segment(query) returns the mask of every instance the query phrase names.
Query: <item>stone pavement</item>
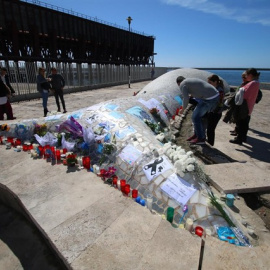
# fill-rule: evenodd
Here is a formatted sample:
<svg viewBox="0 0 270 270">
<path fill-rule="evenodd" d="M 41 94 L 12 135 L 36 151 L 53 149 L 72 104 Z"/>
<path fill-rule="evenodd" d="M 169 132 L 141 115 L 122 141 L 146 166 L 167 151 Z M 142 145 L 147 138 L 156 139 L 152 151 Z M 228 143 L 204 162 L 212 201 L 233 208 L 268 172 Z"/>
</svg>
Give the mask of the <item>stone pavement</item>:
<svg viewBox="0 0 270 270">
<path fill-rule="evenodd" d="M 103 183 L 99 177 L 90 172 L 73 170 L 61 165 L 52 165 L 42 160 L 32 160 L 26 152 L 18 153 L 0 146 L 2 172 L 0 178 L 0 195 L 1 201 L 21 212 L 44 234 L 44 241 L 48 242 L 68 269 L 193 269 L 198 269 L 198 265 L 201 246 L 201 239 L 184 230 L 176 229 L 159 215 L 151 214 L 148 210 L 123 195 L 117 190 Z M 256 105 L 250 126 L 251 130 L 248 140 L 249 145 L 237 146 L 229 143 L 229 125 L 222 122 L 218 125 L 215 147 L 237 161 L 233 163 L 204 166 L 205 172 L 209 174 L 215 186 L 230 190 L 240 190 L 239 182 L 243 191 L 243 176 L 250 192 L 253 183 L 258 187 L 257 181 L 261 179 L 266 188 L 265 170 L 269 170 L 269 126 L 262 123 L 268 123 L 269 110 L 266 105 L 269 98 L 270 91 L 264 93 L 264 97 L 260 104 Z M 206 237 L 202 269 L 269 269 L 270 264 L 269 251 L 269 233 L 264 227 L 263 223 L 256 214 L 247 208 L 241 198 L 235 202 L 235 207 L 231 210 L 237 220 L 244 219 L 252 225 L 259 240 L 254 248 L 240 248 L 211 237 Z M 68 111 L 72 111 L 98 103 L 107 99 L 122 98 L 128 97 L 143 87 L 147 82 L 132 84 L 130 89 L 125 85 L 65 95 Z M 42 116 L 41 100 L 34 100 L 11 104 L 18 120 Z M 0 249 L 0 269 L 7 269 L 7 259 L 3 254 Z M 252 164 L 254 173 L 251 180 L 244 164 L 248 167 Z M 54 99 L 50 96 L 49 103 L 49 109 L 56 108 Z M 258 145 L 262 146 L 257 150 Z M 256 180 L 252 178 L 257 176 Z"/>
</svg>

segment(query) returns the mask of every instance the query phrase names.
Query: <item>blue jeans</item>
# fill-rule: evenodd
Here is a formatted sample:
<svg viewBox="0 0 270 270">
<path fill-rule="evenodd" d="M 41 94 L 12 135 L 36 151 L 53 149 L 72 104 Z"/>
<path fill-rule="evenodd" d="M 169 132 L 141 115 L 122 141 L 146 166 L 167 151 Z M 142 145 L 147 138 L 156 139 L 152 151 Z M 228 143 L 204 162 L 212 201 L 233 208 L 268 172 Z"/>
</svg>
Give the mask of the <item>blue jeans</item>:
<svg viewBox="0 0 270 270">
<path fill-rule="evenodd" d="M 47 107 L 47 105 L 49 93 L 48 91 L 46 92 L 42 91 L 41 95 L 42 93 L 42 100 L 43 108 L 46 109 Z"/>
<path fill-rule="evenodd" d="M 193 112 L 192 117 L 192 121 L 194 125 L 194 127 L 195 133 L 199 140 L 200 139 L 205 139 L 205 130 L 203 125 L 202 118 L 206 113 L 214 109 L 216 106 L 218 102 L 219 98 L 219 96 L 215 98 L 210 100 L 200 100 L 196 106 Z"/>
</svg>

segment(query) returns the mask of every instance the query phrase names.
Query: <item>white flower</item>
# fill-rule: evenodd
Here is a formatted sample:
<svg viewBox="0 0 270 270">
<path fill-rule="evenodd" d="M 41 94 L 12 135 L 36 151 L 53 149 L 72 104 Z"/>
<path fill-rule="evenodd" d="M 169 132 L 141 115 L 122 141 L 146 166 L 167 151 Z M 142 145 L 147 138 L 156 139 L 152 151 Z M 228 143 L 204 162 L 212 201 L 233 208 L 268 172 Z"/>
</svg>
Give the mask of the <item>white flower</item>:
<svg viewBox="0 0 270 270">
<path fill-rule="evenodd" d="M 187 158 L 186 162 L 188 163 L 186 164 L 190 164 L 195 163 L 196 160 L 193 158 L 189 158 L 191 157 Z"/>
<path fill-rule="evenodd" d="M 191 172 L 194 171 L 195 168 L 193 164 L 190 164 L 186 167 L 187 171 Z"/>
<path fill-rule="evenodd" d="M 189 156 L 190 156 L 194 153 L 191 151 L 189 151 L 186 153 L 188 157 Z"/>
<path fill-rule="evenodd" d="M 182 162 L 179 160 L 177 160 L 174 165 L 176 169 L 182 171 Z"/>
<path fill-rule="evenodd" d="M 161 142 L 163 141 L 165 137 L 164 133 L 161 133 L 157 135 L 156 138 L 158 140 Z"/>
<path fill-rule="evenodd" d="M 173 150 L 170 154 L 170 159 L 173 160 L 174 158 L 174 154 L 175 154 Z"/>
<path fill-rule="evenodd" d="M 179 154 L 183 155 L 187 154 L 186 153 L 184 149 L 180 149 L 182 150 L 178 151 Z"/>
</svg>

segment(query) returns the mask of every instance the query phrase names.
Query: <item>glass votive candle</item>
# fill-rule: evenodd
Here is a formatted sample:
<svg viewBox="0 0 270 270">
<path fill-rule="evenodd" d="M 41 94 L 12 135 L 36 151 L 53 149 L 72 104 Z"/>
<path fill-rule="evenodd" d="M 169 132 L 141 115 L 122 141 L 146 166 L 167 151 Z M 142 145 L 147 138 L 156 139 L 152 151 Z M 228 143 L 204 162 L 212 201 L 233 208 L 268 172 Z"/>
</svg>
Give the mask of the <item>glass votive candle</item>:
<svg viewBox="0 0 270 270">
<path fill-rule="evenodd" d="M 38 148 L 40 158 L 41 156 L 42 158 L 44 154 L 44 150 L 43 146 L 39 145 Z"/>
<path fill-rule="evenodd" d="M 29 151 L 35 148 L 33 146 L 30 142 L 28 145 L 28 149 Z"/>
<path fill-rule="evenodd" d="M 201 226 L 196 226 L 195 229 L 195 234 L 199 236 L 200 238 L 203 234 L 204 230 Z"/>
<path fill-rule="evenodd" d="M 10 142 L 11 144 L 15 141 L 13 141 L 13 137 L 7 137 L 7 142 Z"/>
<path fill-rule="evenodd" d="M 124 191 L 124 189 L 126 184 L 126 180 L 122 179 L 121 181 L 120 179 L 120 189 L 123 193 Z"/>
<path fill-rule="evenodd" d="M 189 231 L 190 233 L 193 229 L 193 220 L 191 218 L 187 218 L 185 225 L 185 229 Z"/>
<path fill-rule="evenodd" d="M 23 151 L 26 151 L 24 152 L 28 151 L 28 146 L 29 145 L 25 144 L 23 146 Z"/>
<path fill-rule="evenodd" d="M 152 210 L 153 197 L 152 194 L 147 194 L 146 200 L 147 202 L 147 207 L 151 212 Z"/>
<path fill-rule="evenodd" d="M 124 192 L 127 196 L 130 192 L 130 185 L 128 184 L 126 184 L 124 188 Z"/>
<path fill-rule="evenodd" d="M 66 154 L 67 153 L 67 149 L 65 148 L 63 148 L 63 154 Z"/>
<path fill-rule="evenodd" d="M 55 152 L 56 158 L 57 161 L 61 161 L 61 157 L 60 150 L 56 150 Z"/>
<path fill-rule="evenodd" d="M 173 222 L 174 214 L 174 208 L 170 207 L 169 207 L 167 209 L 167 219 L 171 224 Z"/>
<path fill-rule="evenodd" d="M 144 199 L 141 199 L 140 202 L 141 205 L 144 206 L 145 206 L 145 202 L 146 203 Z"/>
<path fill-rule="evenodd" d="M 8 142 L 6 144 L 6 149 L 11 149 L 11 144 L 12 143 Z"/>
<path fill-rule="evenodd" d="M 137 189 L 133 189 L 132 192 L 132 198 L 136 199 L 138 196 L 138 190 Z"/>
<path fill-rule="evenodd" d="M 115 174 L 112 178 L 112 184 L 115 186 L 117 186 L 117 182 L 118 178 Z"/>
<path fill-rule="evenodd" d="M 15 142 L 16 147 L 17 146 L 22 144 L 21 140 L 17 138 Z"/>
<path fill-rule="evenodd" d="M 88 156 L 84 156 L 82 159 L 82 163 L 84 168 L 88 170 L 90 170 L 91 162 L 90 157 Z"/>
</svg>

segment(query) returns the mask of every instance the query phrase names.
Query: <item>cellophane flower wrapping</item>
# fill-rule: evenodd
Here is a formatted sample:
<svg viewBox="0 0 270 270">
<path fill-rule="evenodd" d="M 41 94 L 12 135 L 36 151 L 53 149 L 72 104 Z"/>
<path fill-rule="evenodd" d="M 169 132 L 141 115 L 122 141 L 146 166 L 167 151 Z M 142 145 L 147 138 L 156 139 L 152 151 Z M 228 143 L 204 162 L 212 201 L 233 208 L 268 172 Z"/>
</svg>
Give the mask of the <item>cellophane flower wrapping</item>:
<svg viewBox="0 0 270 270">
<path fill-rule="evenodd" d="M 59 133 L 66 130 L 67 131 L 73 136 L 76 138 L 77 137 L 83 137 L 83 127 L 71 116 L 68 120 L 65 121 L 58 127 L 58 131 Z"/>
<path fill-rule="evenodd" d="M 55 137 L 52 133 L 48 132 L 44 135 L 46 136 L 40 136 L 36 134 L 34 134 L 34 136 L 40 145 L 43 146 L 47 145 L 54 146 L 56 145 L 58 140 L 57 137 Z"/>
</svg>

